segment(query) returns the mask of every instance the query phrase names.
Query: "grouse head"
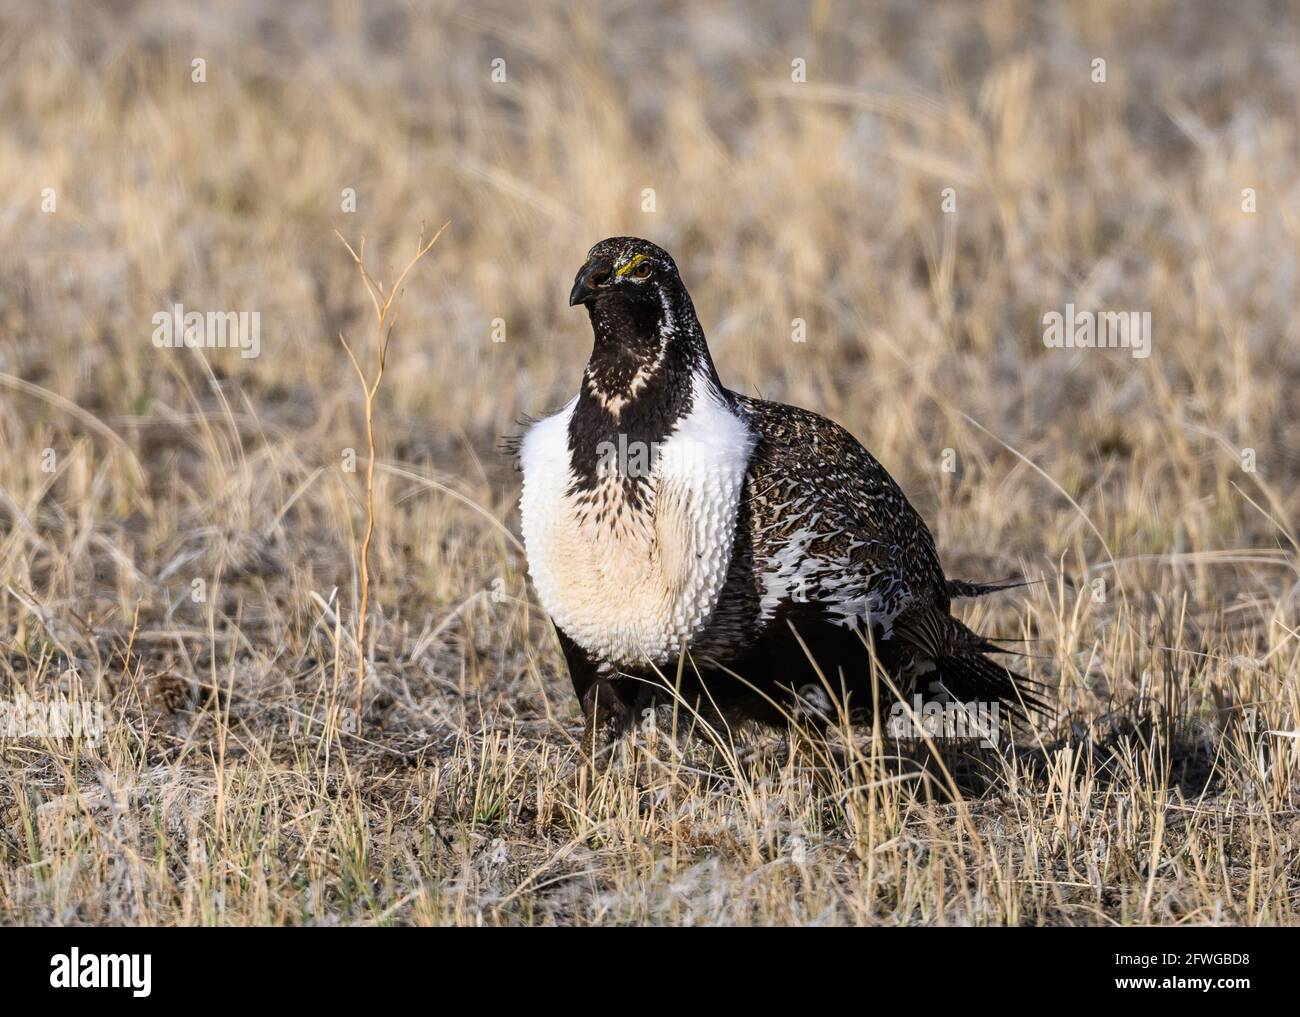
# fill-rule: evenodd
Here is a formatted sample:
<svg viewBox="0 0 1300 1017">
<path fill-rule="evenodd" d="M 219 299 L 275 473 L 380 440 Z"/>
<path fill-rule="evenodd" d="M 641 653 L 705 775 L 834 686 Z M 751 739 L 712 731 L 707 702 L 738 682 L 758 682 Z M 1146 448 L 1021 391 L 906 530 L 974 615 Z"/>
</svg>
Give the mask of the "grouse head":
<svg viewBox="0 0 1300 1017">
<path fill-rule="evenodd" d="M 570 296 L 570 306 L 583 305 L 588 309 L 595 341 L 585 380 L 591 393 L 615 415 L 645 388 L 685 381 L 696 371 L 716 378 L 692 301 L 671 256 L 659 246 L 641 238 L 613 237 L 594 245 L 577 275 Z"/>
</svg>

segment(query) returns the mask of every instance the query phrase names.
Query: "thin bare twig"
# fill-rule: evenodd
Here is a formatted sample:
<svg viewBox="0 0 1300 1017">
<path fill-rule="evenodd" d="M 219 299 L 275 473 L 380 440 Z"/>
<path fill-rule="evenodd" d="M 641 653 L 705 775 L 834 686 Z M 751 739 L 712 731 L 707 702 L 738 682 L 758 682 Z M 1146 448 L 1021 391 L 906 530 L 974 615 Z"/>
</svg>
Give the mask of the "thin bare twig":
<svg viewBox="0 0 1300 1017">
<path fill-rule="evenodd" d="M 336 235 L 351 254 L 372 302 L 376 320 L 375 347 L 376 352 L 375 373 L 373 379 L 368 379 L 358 359 L 343 334 L 339 332 L 339 339 L 360 382 L 363 392 L 368 456 L 366 474 L 366 527 L 360 555 L 360 598 L 355 636 L 355 647 L 358 663 L 355 705 L 355 733 L 360 734 L 366 665 L 365 642 L 369 606 L 370 552 L 375 526 L 373 487 L 376 457 L 374 429 L 374 402 L 382 381 L 394 324 L 392 313 L 395 300 L 409 272 L 431 249 L 448 225 L 444 224 L 427 243 L 422 243 L 386 295 L 382 284 L 375 280 L 364 264 L 364 237 L 356 249 L 336 231 Z"/>
</svg>

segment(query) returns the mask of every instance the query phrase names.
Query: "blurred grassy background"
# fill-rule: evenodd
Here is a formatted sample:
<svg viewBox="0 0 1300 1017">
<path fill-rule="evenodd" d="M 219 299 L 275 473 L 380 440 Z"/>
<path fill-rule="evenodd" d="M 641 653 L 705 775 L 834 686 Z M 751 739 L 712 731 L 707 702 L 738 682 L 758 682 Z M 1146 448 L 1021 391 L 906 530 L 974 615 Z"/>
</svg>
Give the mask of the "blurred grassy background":
<svg viewBox="0 0 1300 1017">
<path fill-rule="evenodd" d="M 1280 728 L 1295 727 L 1300 337 L 1295 315 L 1300 225 L 1300 8 L 1294 3 L 443 3 L 5 4 L 0 15 L 0 678 L 11 688 L 87 687 L 113 703 L 121 724 L 99 767 L 129 784 L 159 765 L 188 780 L 224 781 L 207 757 L 238 728 L 250 779 L 283 763 L 284 739 L 339 735 L 333 627 L 350 628 L 360 487 L 340 466 L 344 448 L 364 450 L 359 393 L 336 335 L 369 349 L 369 303 L 335 230 L 365 248 L 374 274 L 391 280 L 426 232 L 451 226 L 406 284 L 381 401 L 376 676 L 368 696 L 376 743 L 442 758 L 411 785 L 481 773 L 483 738 L 524 737 L 508 758 L 547 772 L 546 742 L 575 715 L 549 632 L 529 604 L 514 510 L 518 480 L 494 449 L 520 416 L 554 409 L 574 391 L 591 340 L 585 316 L 564 298 L 589 245 L 608 234 L 644 235 L 675 254 L 729 387 L 810 407 L 845 424 L 880 458 L 931 522 L 950 573 L 986 579 L 1022 572 L 1049 580 L 1019 603 L 979 605 L 981 625 L 1037 638 L 1035 674 L 1060 685 L 1063 706 L 1097 718 L 1112 698 L 1152 692 L 1148 674 L 1176 675 L 1170 707 L 1204 721 L 1234 702 L 1264 702 Z M 290 920 L 302 901 L 289 875 L 262 899 L 221 909 L 160 876 L 141 905 L 109 893 L 102 845 L 75 874 L 94 920 Z M 1153 355 L 1045 349 L 1042 316 L 1065 306 L 1152 312 Z M 152 315 L 172 307 L 260 312 L 262 356 L 154 349 Z M 313 890 L 331 916 L 467 921 L 440 897 L 412 916 L 404 877 L 359 905 L 327 864 Z M 35 756 L 7 792 L 12 818 L 36 831 L 35 810 L 69 792 L 70 757 Z M 8 916 L 65 921 L 45 885 L 14 876 L 5 895 Z M 868 892 L 854 920 L 917 920 Z M 236 819 L 203 812 L 216 865 Z M 623 872 L 643 902 L 658 854 Z M 405 857 L 389 838 L 384 863 L 361 854 L 356 877 Z M 958 898 L 953 918 L 1012 921 L 1009 909 L 975 914 Z M 7 845 L 9 864 L 30 864 L 29 837 Z M 563 905 L 568 920 L 598 920 L 588 901 Z M 266 789 L 222 807 L 261 809 Z M 1258 899 L 1239 919 L 1277 919 Z M 792 319 L 807 321 L 807 342 L 791 342 Z M 630 918 L 670 920 L 649 903 Z"/>
</svg>

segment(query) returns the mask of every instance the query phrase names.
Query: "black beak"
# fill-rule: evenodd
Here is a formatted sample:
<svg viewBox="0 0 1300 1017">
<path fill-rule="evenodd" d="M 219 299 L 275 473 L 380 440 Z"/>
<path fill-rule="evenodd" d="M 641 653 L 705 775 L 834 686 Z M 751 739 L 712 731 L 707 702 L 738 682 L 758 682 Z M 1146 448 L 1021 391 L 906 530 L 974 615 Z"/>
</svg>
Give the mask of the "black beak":
<svg viewBox="0 0 1300 1017">
<path fill-rule="evenodd" d="M 590 303 L 602 290 L 607 289 L 612 281 L 611 267 L 603 263 L 588 263 L 579 271 L 569 297 L 569 306 Z"/>
</svg>

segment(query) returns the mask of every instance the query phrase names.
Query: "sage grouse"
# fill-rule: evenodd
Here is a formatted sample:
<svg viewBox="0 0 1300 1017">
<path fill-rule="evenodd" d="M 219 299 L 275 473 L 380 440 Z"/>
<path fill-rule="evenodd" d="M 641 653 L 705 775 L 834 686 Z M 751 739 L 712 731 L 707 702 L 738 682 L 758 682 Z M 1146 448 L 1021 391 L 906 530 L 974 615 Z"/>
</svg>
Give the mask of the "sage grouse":
<svg viewBox="0 0 1300 1017">
<path fill-rule="evenodd" d="M 1003 587 L 946 580 L 927 527 L 881 464 L 840 426 L 808 410 L 739 395 L 720 382 L 694 308 L 673 260 L 664 250 L 640 238 L 609 238 L 592 248 L 568 299 L 587 308 L 595 340 L 577 395 L 558 412 L 531 425 L 519 441 L 522 530 L 532 582 L 556 629 L 589 730 L 620 732 L 646 707 L 678 697 L 710 715 L 780 724 L 792 717 L 863 720 L 893 696 L 884 682 L 872 693 L 872 653 L 900 694 L 1004 704 L 1015 717 L 1040 706 L 1019 676 L 984 656 L 999 649 L 950 615 L 950 600 Z"/>
</svg>

